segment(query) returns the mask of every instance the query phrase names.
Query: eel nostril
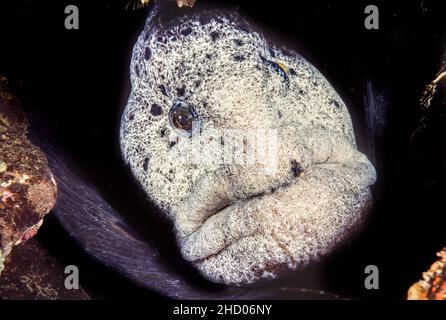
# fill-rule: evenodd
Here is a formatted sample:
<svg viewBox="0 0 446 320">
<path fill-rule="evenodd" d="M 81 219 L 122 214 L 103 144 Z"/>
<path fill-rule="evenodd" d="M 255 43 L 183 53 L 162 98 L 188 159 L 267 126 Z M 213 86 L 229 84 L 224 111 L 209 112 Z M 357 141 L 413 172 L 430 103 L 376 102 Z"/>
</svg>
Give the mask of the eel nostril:
<svg viewBox="0 0 446 320">
<path fill-rule="evenodd" d="M 295 160 L 291 160 L 291 171 L 294 177 L 297 177 L 302 173 L 302 169 L 299 163 Z"/>
</svg>

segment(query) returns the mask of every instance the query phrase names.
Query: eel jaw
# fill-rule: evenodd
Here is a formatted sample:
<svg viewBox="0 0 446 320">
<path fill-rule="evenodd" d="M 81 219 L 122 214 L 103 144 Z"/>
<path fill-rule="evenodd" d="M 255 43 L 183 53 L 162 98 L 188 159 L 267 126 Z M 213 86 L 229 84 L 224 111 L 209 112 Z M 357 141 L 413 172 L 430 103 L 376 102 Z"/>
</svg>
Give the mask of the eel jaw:
<svg viewBox="0 0 446 320">
<path fill-rule="evenodd" d="M 278 181 L 267 181 L 258 191 L 247 193 L 238 193 L 240 181 L 247 183 L 239 178 L 235 182 L 231 177 L 235 175 L 228 175 L 226 169 L 209 174 L 200 180 L 191 196 L 182 202 L 175 210 L 175 227 L 179 246 L 184 259 L 191 262 L 198 262 L 222 251 L 235 241 L 258 232 L 262 232 L 261 225 L 255 222 L 262 214 L 263 209 L 259 202 L 267 202 L 272 199 L 277 191 L 285 189 L 291 186 L 297 177 L 291 173 Z M 228 220 L 233 220 L 233 223 L 238 224 L 237 230 L 227 226 Z"/>
</svg>

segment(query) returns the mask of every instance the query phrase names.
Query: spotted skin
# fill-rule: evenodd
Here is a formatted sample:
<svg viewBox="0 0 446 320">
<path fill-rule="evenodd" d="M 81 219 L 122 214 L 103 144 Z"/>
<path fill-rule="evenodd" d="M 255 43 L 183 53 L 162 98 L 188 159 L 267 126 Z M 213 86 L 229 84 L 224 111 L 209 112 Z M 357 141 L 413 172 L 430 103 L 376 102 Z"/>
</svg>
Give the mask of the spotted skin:
<svg viewBox="0 0 446 320">
<path fill-rule="evenodd" d="M 183 257 L 190 262 L 210 281 L 228 284 L 242 284 L 273 277 L 286 270 L 304 266 L 328 253 L 360 224 L 371 202 L 370 187 L 376 179 L 375 170 L 365 155 L 357 150 L 350 115 L 342 99 L 317 69 L 296 53 L 285 53 L 272 45 L 237 13 L 215 11 L 180 17 L 162 25 L 155 13 L 150 16 L 134 47 L 130 68 L 132 90 L 122 117 L 120 137 L 122 153 L 132 172 L 150 199 L 172 220 Z M 269 130 L 277 135 L 277 147 L 275 155 L 275 171 L 266 170 L 272 163 L 235 163 L 180 161 L 178 156 L 189 153 L 205 160 L 216 154 L 218 149 L 232 145 L 222 133 L 229 130 L 254 131 Z M 199 137 L 181 136 L 169 123 L 170 108 L 180 101 L 193 107 L 199 123 Z M 259 145 L 243 139 L 243 155 L 249 148 L 259 152 Z"/>
</svg>

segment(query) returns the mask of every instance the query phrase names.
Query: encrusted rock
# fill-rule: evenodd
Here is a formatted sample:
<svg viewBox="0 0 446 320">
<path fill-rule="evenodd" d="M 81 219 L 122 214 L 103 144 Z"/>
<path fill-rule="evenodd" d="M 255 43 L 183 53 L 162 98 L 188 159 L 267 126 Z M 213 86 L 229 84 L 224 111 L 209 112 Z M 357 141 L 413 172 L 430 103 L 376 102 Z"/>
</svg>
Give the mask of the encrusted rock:
<svg viewBox="0 0 446 320">
<path fill-rule="evenodd" d="M 180 7 L 186 6 L 189 7 L 193 7 L 195 5 L 196 1 L 197 0 L 176 0 L 177 5 Z"/>
<path fill-rule="evenodd" d="M 49 169 L 46 157 L 41 150 L 30 142 L 27 137 L 28 124 L 25 116 L 16 97 L 8 90 L 6 78 L 0 76 L 0 273 L 3 268 L 3 262 L 6 256 L 11 252 L 12 248 L 34 236 L 43 222 L 43 217 L 52 209 L 55 204 L 57 190 L 55 181 Z"/>
<path fill-rule="evenodd" d="M 446 300 L 446 246 L 437 255 L 440 259 L 431 265 L 430 269 L 426 272 L 423 273 L 423 279 L 412 285 L 408 292 L 408 300 Z"/>
</svg>

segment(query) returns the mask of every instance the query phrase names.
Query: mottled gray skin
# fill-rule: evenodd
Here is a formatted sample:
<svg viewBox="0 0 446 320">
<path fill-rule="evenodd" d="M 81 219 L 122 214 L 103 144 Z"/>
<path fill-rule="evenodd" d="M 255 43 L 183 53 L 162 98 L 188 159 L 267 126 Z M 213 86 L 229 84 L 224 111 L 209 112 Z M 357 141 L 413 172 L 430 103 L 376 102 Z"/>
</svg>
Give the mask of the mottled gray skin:
<svg viewBox="0 0 446 320">
<path fill-rule="evenodd" d="M 156 28 L 156 18 L 150 17 L 134 48 L 131 64 L 131 92 L 121 123 L 121 141 L 122 153 L 132 172 L 152 201 L 173 220 L 182 257 L 191 262 L 208 280 L 228 284 L 250 283 L 265 277 L 273 277 L 285 269 L 295 269 L 328 253 L 359 224 L 371 201 L 370 187 L 376 179 L 375 170 L 365 155 L 357 151 L 350 117 L 344 102 L 318 70 L 296 53 L 286 54 L 268 44 L 264 37 L 236 15 L 214 13 L 212 17 L 188 17 L 161 28 Z M 177 100 L 193 105 L 199 117 L 201 135 L 199 157 L 205 158 L 215 153 L 220 141 L 215 135 L 215 129 L 274 129 L 278 134 L 277 169 L 272 173 L 265 169 L 268 164 L 186 163 L 179 161 L 178 155 L 189 151 L 193 139 L 178 135 L 169 124 L 168 114 L 171 107 Z M 257 147 L 245 141 L 245 148 Z"/>
</svg>

